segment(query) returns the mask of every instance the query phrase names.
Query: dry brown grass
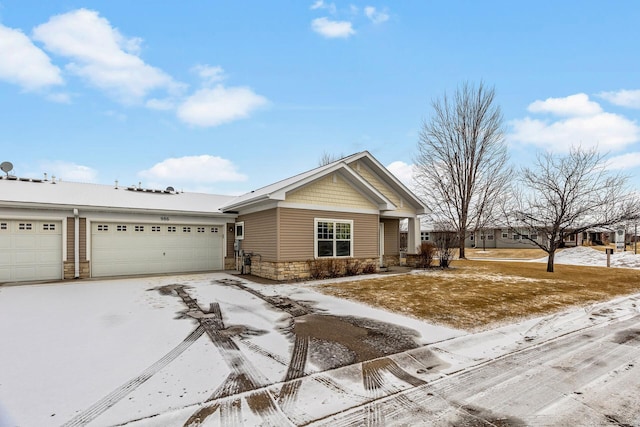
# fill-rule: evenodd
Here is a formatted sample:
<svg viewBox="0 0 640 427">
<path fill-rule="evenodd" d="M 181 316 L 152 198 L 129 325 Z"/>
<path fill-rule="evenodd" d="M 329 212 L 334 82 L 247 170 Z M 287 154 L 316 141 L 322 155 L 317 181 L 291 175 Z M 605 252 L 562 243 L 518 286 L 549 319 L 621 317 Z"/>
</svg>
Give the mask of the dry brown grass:
<svg viewBox="0 0 640 427">
<path fill-rule="evenodd" d="M 514 259 L 538 259 L 547 256 L 547 253 L 540 249 L 534 248 L 506 249 L 500 249 L 488 248 L 483 251 L 482 248 L 465 248 L 465 254 L 467 258 L 491 258 Z"/>
<path fill-rule="evenodd" d="M 360 301 L 368 304 L 433 322 L 467 330 L 479 330 L 519 319 L 538 316 L 560 311 L 571 306 L 578 306 L 611 299 L 615 297 L 640 292 L 640 271 L 634 269 L 555 265 L 556 273 L 546 273 L 546 263 L 480 261 L 455 261 L 453 268 L 448 270 L 433 269 L 417 274 L 409 274 L 322 285 L 320 291 L 340 297 Z"/>
</svg>

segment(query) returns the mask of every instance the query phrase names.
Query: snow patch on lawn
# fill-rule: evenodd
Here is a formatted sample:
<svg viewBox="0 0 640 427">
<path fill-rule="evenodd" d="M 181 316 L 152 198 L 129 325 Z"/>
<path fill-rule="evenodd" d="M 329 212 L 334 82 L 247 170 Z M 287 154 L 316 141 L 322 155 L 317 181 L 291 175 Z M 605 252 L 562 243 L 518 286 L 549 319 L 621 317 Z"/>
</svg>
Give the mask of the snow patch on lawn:
<svg viewBox="0 0 640 427">
<path fill-rule="evenodd" d="M 607 255 L 603 252 L 592 248 L 579 246 L 580 247 L 569 248 L 556 252 L 554 262 L 558 264 L 593 266 L 606 266 Z M 640 269 L 640 254 L 636 255 L 629 250 L 624 252 L 617 252 L 611 255 L 610 263 L 612 267 L 618 267 Z M 530 262 L 547 262 L 547 256 L 539 259 L 533 260 Z"/>
</svg>

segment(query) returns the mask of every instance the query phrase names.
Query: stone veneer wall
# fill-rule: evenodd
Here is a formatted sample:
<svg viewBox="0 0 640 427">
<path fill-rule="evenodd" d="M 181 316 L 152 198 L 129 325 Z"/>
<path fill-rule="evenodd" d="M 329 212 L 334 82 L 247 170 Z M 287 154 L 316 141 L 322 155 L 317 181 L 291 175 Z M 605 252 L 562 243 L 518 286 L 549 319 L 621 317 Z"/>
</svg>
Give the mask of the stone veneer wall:
<svg viewBox="0 0 640 427">
<path fill-rule="evenodd" d="M 383 259 L 384 265 L 388 267 L 391 266 L 399 266 L 400 264 L 400 256 L 398 255 L 383 255 Z"/>
<path fill-rule="evenodd" d="M 260 261 L 255 256 L 252 260 L 250 273 L 256 276 L 278 281 L 286 281 L 305 280 L 310 279 L 310 271 L 308 261 L 294 261 L 282 262 Z M 363 265 L 371 263 L 376 266 L 376 271 L 378 271 L 379 260 L 376 258 L 361 258 L 358 259 Z"/>
<path fill-rule="evenodd" d="M 64 279 L 66 280 L 74 278 L 75 274 L 75 267 L 73 261 L 64 261 Z M 80 261 L 80 278 L 90 278 L 90 261 Z"/>
</svg>

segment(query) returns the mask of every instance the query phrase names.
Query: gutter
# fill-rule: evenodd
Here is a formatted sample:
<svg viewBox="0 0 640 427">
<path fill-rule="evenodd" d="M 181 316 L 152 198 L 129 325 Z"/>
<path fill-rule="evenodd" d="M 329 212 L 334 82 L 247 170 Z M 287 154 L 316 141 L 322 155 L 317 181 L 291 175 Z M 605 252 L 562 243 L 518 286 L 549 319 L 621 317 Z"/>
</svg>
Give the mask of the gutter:
<svg viewBox="0 0 640 427">
<path fill-rule="evenodd" d="M 80 263 L 79 265 L 80 252 L 79 231 L 80 233 L 79 214 L 78 209 L 74 207 L 73 211 L 74 217 L 74 278 L 76 279 L 80 277 Z"/>
</svg>

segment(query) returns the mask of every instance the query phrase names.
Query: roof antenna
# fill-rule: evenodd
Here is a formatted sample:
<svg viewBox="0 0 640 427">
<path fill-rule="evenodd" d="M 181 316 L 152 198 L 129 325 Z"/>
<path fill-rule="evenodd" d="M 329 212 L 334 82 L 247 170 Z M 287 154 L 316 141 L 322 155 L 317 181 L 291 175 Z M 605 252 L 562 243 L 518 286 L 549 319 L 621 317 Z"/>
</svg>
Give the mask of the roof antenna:
<svg viewBox="0 0 640 427">
<path fill-rule="evenodd" d="M 13 171 L 13 165 L 11 162 L 5 161 L 0 164 L 0 169 L 4 172 L 5 172 L 8 178 L 9 174 L 9 173 L 12 169 Z"/>
</svg>

